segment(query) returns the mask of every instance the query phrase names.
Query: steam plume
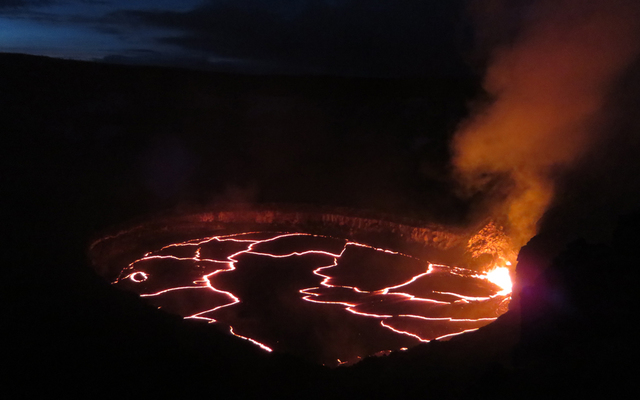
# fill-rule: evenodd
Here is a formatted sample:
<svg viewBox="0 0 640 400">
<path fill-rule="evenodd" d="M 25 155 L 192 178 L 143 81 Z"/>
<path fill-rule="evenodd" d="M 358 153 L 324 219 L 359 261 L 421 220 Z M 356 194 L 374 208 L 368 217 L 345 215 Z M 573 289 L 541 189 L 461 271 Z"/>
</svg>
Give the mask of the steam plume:
<svg viewBox="0 0 640 400">
<path fill-rule="evenodd" d="M 489 104 L 482 105 L 456 132 L 453 143 L 453 160 L 455 171 L 464 187 L 472 193 L 482 192 L 491 198 L 490 215 L 504 225 L 516 251 L 536 234 L 536 224 L 553 200 L 555 175 L 568 169 L 591 149 L 597 141 L 604 115 L 601 111 L 613 84 L 640 51 L 640 3 L 633 0 L 550 0 L 537 2 L 529 7 L 515 41 L 493 50 L 483 85 L 491 99 Z"/>
</svg>

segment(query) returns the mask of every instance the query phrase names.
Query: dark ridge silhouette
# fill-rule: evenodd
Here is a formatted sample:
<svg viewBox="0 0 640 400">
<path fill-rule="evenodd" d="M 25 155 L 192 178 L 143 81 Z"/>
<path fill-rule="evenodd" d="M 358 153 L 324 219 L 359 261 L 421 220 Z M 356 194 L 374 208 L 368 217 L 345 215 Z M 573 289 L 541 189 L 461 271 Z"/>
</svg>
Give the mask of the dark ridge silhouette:
<svg viewBox="0 0 640 400">
<path fill-rule="evenodd" d="M 391 212 L 401 208 L 420 217 L 429 203 L 432 216 L 453 215 L 460 202 L 450 195 L 444 200 L 432 193 L 451 192 L 446 181 L 447 138 L 466 111 L 465 99 L 472 96 L 478 83 L 439 77 L 419 80 L 367 79 L 229 75 L 153 67 L 131 67 L 9 54 L 0 55 L 0 102 L 3 110 L 1 122 L 14 169 L 11 179 L 24 194 L 21 198 L 37 197 L 21 182 L 35 182 L 27 186 L 56 193 L 65 179 L 84 194 L 75 200 L 118 203 L 104 219 L 105 224 L 181 204 L 207 204 L 211 202 L 295 202 L 371 208 Z M 49 166 L 43 172 L 36 166 Z"/>
</svg>

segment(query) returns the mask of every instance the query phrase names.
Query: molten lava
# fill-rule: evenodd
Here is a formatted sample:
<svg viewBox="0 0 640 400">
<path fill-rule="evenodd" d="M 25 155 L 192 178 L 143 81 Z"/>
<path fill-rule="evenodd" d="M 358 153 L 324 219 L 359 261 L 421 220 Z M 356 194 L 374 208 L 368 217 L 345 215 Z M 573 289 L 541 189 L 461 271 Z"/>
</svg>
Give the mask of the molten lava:
<svg viewBox="0 0 640 400">
<path fill-rule="evenodd" d="M 122 269 L 114 284 L 136 292 L 154 305 L 187 318 L 205 320 L 226 327 L 233 335 L 248 340 L 267 351 L 275 350 L 292 353 L 332 366 L 356 362 L 363 357 L 388 351 L 405 349 L 421 342 L 445 338 L 478 329 L 496 319 L 510 298 L 511 283 L 507 266 L 498 266 L 483 274 L 463 268 L 429 263 L 409 255 L 348 240 L 304 233 L 254 232 L 215 236 L 171 244 L 145 254 Z"/>
<path fill-rule="evenodd" d="M 505 267 L 497 267 L 486 273 L 486 278 L 491 282 L 502 288 L 501 294 L 506 295 L 512 292 L 512 283 L 509 268 Z M 507 265 L 511 265 L 511 263 L 507 262 Z"/>
</svg>

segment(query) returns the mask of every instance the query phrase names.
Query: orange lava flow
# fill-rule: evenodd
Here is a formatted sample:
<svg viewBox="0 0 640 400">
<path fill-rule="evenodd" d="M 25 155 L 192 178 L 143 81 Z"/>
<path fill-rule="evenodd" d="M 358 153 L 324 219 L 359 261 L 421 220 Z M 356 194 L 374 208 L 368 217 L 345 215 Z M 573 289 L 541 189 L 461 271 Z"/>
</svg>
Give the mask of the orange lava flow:
<svg viewBox="0 0 640 400">
<path fill-rule="evenodd" d="M 287 324 L 306 323 L 317 315 L 349 319 L 349 326 L 375 327 L 382 344 L 393 343 L 394 350 L 402 350 L 417 343 L 446 338 L 477 329 L 496 319 L 499 314 L 498 307 L 510 299 L 511 285 L 508 266 L 498 266 L 484 273 L 422 261 L 412 256 L 347 240 L 303 233 L 279 233 L 250 232 L 231 235 L 215 236 L 168 245 L 146 254 L 125 267 L 113 283 L 136 292 L 156 305 L 189 319 L 197 319 L 228 326 L 229 332 L 270 352 L 281 348 L 277 327 L 262 332 L 250 307 L 267 310 L 271 304 L 282 305 L 282 309 L 270 310 L 274 315 L 291 313 Z M 356 361 L 361 356 L 334 358 L 336 366 Z M 376 342 L 369 347 L 376 350 L 363 356 L 386 351 L 385 347 L 375 349 Z M 265 317 L 266 326 L 281 320 Z M 289 286 L 299 285 L 295 290 Z M 282 327 L 291 330 L 296 327 Z"/>
</svg>

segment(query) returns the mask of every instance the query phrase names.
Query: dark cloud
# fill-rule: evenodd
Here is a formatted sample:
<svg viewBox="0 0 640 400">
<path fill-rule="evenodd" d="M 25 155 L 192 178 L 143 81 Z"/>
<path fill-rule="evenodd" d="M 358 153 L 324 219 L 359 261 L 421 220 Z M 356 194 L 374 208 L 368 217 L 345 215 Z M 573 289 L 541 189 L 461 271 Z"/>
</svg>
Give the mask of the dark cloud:
<svg viewBox="0 0 640 400">
<path fill-rule="evenodd" d="M 18 9 L 30 7 L 39 6 L 50 4 L 54 1 L 52 0 L 0 0 L 0 10 L 7 9 Z"/>
<path fill-rule="evenodd" d="M 50 7 L 62 4 L 70 4 L 91 3 L 91 0 L 82 0 L 73 2 L 65 3 L 59 0 L 36 0 L 32 1 L 16 0 L 0 0 L 0 12 L 1 16 L 28 21 L 32 23 L 49 23 L 61 25 L 70 25 L 91 22 L 95 22 L 97 18 L 74 13 L 69 14 L 52 11 Z"/>
<path fill-rule="evenodd" d="M 175 45 L 182 49 L 227 59 L 238 59 L 300 72 L 333 73 L 351 75 L 399 75 L 458 74 L 464 67 L 458 55 L 462 29 L 461 22 L 464 0 L 441 2 L 417 2 L 413 0 L 398 0 L 391 2 L 380 0 L 356 0 L 341 2 L 313 0 L 304 2 L 283 0 L 274 2 L 251 0 L 231 1 L 209 1 L 188 12 L 160 11 L 118 11 L 110 13 L 104 20 L 106 24 L 127 28 L 147 29 L 152 27 L 172 30 L 177 33 L 159 38 L 159 43 Z"/>
</svg>

